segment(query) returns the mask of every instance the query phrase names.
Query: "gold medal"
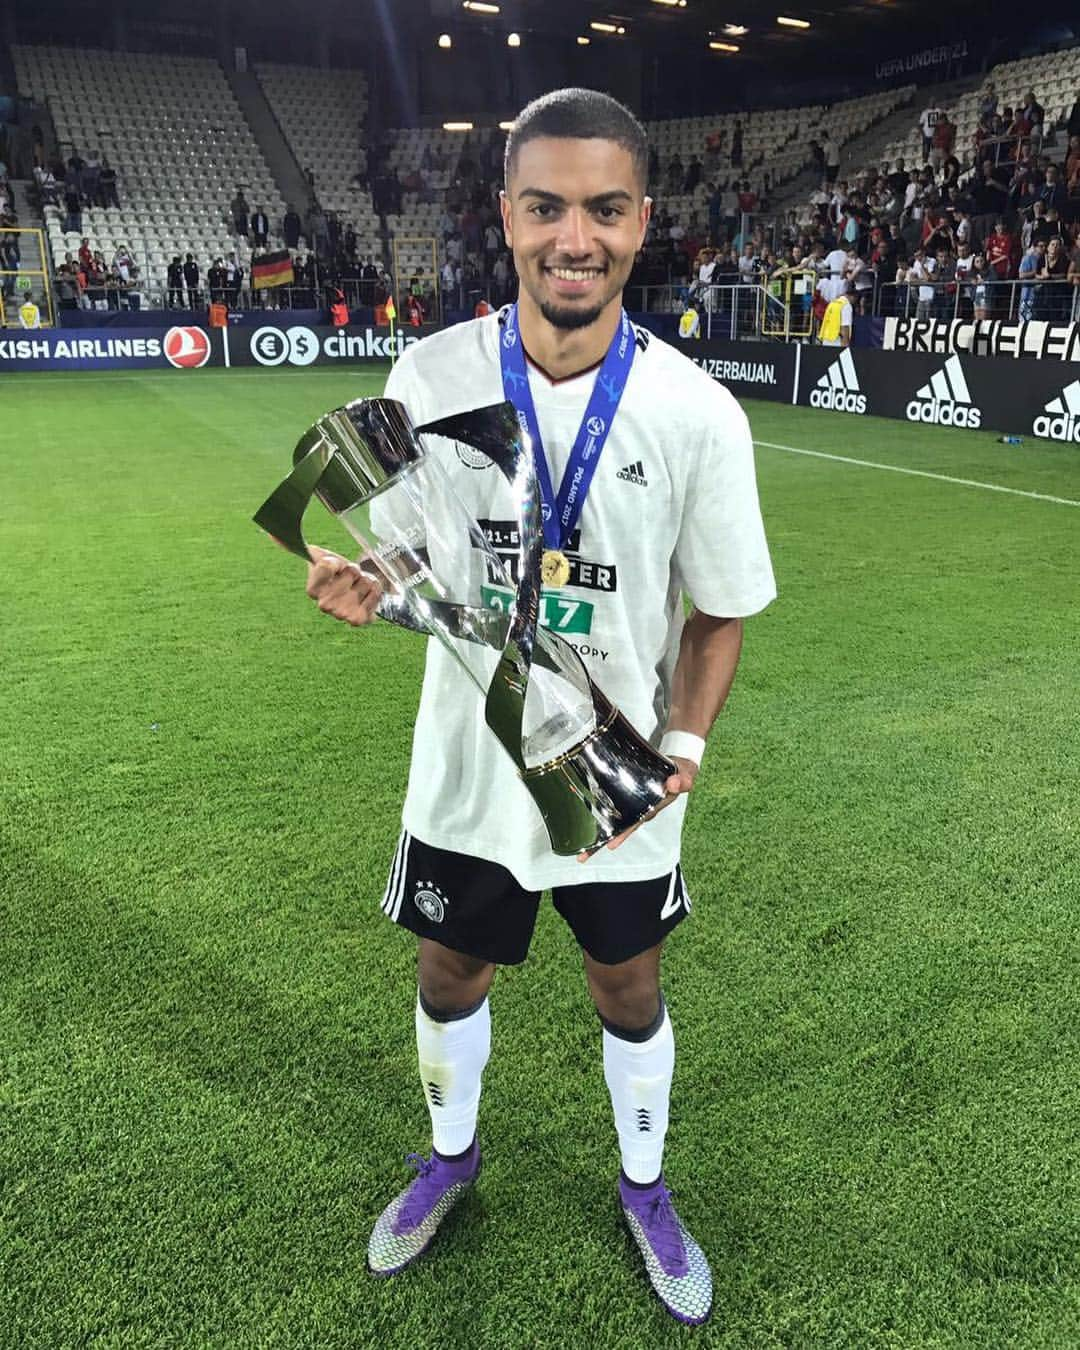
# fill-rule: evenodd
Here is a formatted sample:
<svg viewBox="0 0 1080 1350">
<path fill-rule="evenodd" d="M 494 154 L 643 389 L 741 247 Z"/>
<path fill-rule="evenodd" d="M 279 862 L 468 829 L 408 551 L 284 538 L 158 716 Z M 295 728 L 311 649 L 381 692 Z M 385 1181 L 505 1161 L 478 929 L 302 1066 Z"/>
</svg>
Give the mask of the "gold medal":
<svg viewBox="0 0 1080 1350">
<path fill-rule="evenodd" d="M 543 584 L 555 588 L 560 588 L 566 585 L 570 577 L 570 564 L 568 559 L 561 551 L 553 549 L 547 549 L 543 552 L 541 567 L 541 577 Z"/>
</svg>

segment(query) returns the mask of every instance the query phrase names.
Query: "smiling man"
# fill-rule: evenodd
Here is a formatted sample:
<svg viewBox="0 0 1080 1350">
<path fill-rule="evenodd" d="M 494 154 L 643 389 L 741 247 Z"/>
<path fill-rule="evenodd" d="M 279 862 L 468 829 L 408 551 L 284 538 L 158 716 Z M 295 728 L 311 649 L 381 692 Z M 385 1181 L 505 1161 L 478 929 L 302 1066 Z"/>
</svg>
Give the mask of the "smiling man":
<svg viewBox="0 0 1080 1350">
<path fill-rule="evenodd" d="M 521 284 L 518 304 L 427 338 L 402 355 L 385 389 L 419 423 L 509 398 L 530 432 L 544 502 L 544 620 L 574 645 L 604 692 L 678 765 L 661 810 L 589 860 L 552 855 L 539 813 L 492 734 L 459 666 L 435 641 L 429 648 L 401 836 L 381 908 L 420 939 L 415 1020 L 420 1072 L 434 1133 L 431 1158 L 410 1155 L 419 1175 L 386 1208 L 372 1231 L 367 1259 L 374 1273 L 391 1276 L 422 1255 L 446 1214 L 479 1175 L 477 1125 L 482 1075 L 490 1051 L 489 991 L 497 965 L 524 962 L 542 893 L 547 889 L 582 951 L 586 980 L 602 1024 L 598 1058 L 610 1093 L 621 1158 L 617 1195 L 653 1286 L 672 1315 L 690 1324 L 705 1321 L 713 1299 L 709 1263 L 673 1209 L 662 1171 L 675 1043 L 659 980 L 662 942 L 691 909 L 678 858 L 683 817 L 711 727 L 730 690 L 742 642 L 742 618 L 765 607 L 776 594 L 759 510 L 748 424 L 732 396 L 679 353 L 627 319 L 620 300 L 650 216 L 645 132 L 628 111 L 606 95 L 574 88 L 546 95 L 523 110 L 508 137 L 501 213 Z M 497 552 L 517 552 L 513 506 L 502 475 L 466 448 L 432 437 L 430 442 Z M 354 565 L 327 553 L 309 570 L 308 591 L 326 613 L 355 625 L 371 620 L 380 592 Z M 685 619 L 684 593 L 695 607 Z"/>
</svg>

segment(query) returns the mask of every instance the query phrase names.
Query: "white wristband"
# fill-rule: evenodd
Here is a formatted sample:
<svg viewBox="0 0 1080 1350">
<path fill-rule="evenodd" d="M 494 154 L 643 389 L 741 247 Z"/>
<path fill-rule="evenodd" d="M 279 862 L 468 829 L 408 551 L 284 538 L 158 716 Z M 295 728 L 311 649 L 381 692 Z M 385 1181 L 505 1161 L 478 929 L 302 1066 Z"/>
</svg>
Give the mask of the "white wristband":
<svg viewBox="0 0 1080 1350">
<path fill-rule="evenodd" d="M 689 760 L 700 767 L 706 744 L 705 738 L 689 732 L 680 730 L 666 731 L 662 738 L 659 747 L 661 753 L 670 756 L 676 756 Z"/>
</svg>

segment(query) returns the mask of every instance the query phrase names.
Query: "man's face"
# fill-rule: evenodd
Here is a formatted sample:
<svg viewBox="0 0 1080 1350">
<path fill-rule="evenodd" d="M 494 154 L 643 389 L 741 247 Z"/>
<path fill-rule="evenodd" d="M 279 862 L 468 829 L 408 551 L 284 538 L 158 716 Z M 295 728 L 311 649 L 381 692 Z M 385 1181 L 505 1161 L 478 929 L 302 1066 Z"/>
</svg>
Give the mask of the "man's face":
<svg viewBox="0 0 1080 1350">
<path fill-rule="evenodd" d="M 630 152 L 611 140 L 537 137 L 521 146 L 501 202 L 503 226 L 523 289 L 548 321 L 558 328 L 573 329 L 589 326 L 620 297 L 643 242 L 651 210 L 651 200 L 645 197 Z"/>
</svg>

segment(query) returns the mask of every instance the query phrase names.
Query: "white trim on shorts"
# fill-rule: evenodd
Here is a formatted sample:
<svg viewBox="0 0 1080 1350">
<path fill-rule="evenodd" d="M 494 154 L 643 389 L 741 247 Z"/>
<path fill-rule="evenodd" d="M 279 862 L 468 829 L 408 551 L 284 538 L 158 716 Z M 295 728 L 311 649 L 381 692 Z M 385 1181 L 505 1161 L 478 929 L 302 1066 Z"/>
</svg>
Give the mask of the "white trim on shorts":
<svg viewBox="0 0 1080 1350">
<path fill-rule="evenodd" d="M 382 912 L 397 922 L 404 896 L 406 879 L 408 871 L 408 857 L 412 839 L 406 830 L 402 830 L 381 905 Z"/>
</svg>

